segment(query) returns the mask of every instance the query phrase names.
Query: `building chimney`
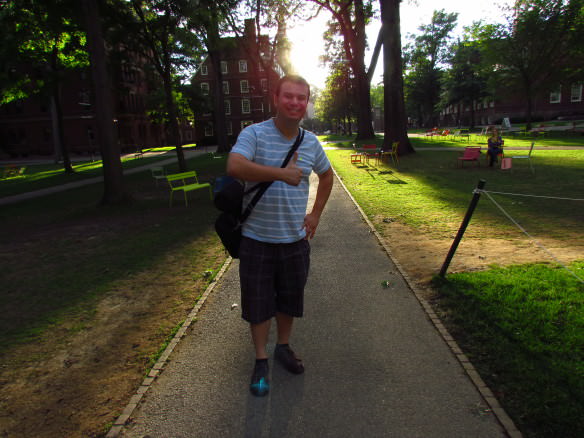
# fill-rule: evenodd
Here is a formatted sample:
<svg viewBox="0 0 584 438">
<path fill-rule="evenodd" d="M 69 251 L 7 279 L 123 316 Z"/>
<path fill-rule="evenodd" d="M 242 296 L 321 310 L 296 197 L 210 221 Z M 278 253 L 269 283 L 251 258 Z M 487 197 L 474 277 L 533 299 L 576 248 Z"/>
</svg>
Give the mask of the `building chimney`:
<svg viewBox="0 0 584 438">
<path fill-rule="evenodd" d="M 256 41 L 256 31 L 255 20 L 253 19 L 246 19 L 245 22 L 245 29 L 244 34 L 246 39 L 253 41 Z"/>
</svg>

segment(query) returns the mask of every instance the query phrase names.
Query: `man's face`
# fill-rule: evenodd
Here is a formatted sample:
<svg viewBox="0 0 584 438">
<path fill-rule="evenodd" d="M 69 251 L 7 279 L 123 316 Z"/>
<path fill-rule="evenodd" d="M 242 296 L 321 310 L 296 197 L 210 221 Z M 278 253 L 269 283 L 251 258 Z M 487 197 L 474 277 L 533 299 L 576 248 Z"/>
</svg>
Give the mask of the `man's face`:
<svg viewBox="0 0 584 438">
<path fill-rule="evenodd" d="M 274 96 L 274 103 L 276 107 L 278 117 L 291 120 L 300 121 L 304 116 L 306 112 L 308 101 L 308 87 L 305 85 L 287 81 L 281 84 L 279 95 Z"/>
</svg>

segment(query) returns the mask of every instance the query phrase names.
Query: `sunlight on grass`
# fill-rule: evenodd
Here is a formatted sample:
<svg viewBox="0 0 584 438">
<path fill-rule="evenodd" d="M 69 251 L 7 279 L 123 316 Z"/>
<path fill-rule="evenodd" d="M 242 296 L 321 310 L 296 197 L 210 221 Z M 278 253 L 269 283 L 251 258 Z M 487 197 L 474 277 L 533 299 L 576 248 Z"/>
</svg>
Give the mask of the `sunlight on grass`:
<svg viewBox="0 0 584 438">
<path fill-rule="evenodd" d="M 465 351 L 489 384 L 503 389 L 506 407 L 517 419 L 528 437 L 576 437 L 583 427 L 584 394 L 584 286 L 561 267 L 550 265 L 534 264 L 502 268 L 497 267 L 481 272 L 450 274 L 445 281 L 436 279 L 436 286 L 445 300 L 440 304 L 449 310 L 448 317 L 460 330 L 459 338 Z M 584 276 L 584 261 L 571 264 L 572 270 Z"/>
<path fill-rule="evenodd" d="M 581 177 L 581 170 L 584 166 L 584 151 L 540 151 L 534 158 L 536 174 L 532 175 L 526 163 L 518 163 L 511 173 L 483 166 L 479 168 L 456 168 L 457 151 L 424 151 L 402 157 L 398 169 L 383 164 L 375 165 L 372 160 L 369 165 L 350 164 L 349 150 L 329 150 L 327 154 L 336 170 L 369 217 L 378 221 L 388 218 L 419 229 L 431 237 L 447 237 L 456 231 L 467 209 L 474 190 L 481 178 L 487 181 L 486 190 L 505 193 L 514 193 L 579 199 L 584 191 L 584 181 Z M 502 207 L 534 233 L 545 233 L 556 238 L 567 238 L 570 232 L 579 233 L 584 216 L 584 209 L 581 203 L 559 200 L 498 195 L 492 195 Z M 487 198 L 482 196 L 467 234 L 481 236 L 489 230 L 494 237 L 505 237 L 509 233 L 520 233 Z"/>
</svg>

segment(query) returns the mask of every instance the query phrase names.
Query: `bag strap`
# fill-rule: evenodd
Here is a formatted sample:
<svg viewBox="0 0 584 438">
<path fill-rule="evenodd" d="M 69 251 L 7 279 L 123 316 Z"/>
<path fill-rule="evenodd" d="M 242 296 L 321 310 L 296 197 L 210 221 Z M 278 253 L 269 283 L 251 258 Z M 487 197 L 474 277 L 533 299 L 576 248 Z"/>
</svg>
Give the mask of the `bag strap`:
<svg viewBox="0 0 584 438">
<path fill-rule="evenodd" d="M 263 195 L 271 185 L 274 181 L 266 181 L 258 184 L 251 189 L 245 193 L 249 193 L 257 189 L 259 189 L 247 206 L 240 218 L 240 224 L 242 224 L 248 217 L 251 213 L 253 209 Z M 294 144 L 291 148 L 281 166 L 282 169 L 287 166 L 294 153 L 299 147 L 303 140 L 305 131 L 301 128 L 299 128 L 299 132 Z"/>
</svg>

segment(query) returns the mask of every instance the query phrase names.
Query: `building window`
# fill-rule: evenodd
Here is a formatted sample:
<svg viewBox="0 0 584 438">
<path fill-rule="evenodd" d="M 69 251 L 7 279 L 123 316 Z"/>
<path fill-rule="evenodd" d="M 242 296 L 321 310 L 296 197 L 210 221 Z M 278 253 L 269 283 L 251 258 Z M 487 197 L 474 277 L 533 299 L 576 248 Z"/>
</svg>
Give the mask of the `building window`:
<svg viewBox="0 0 584 438">
<path fill-rule="evenodd" d="M 223 93 L 226 94 L 230 94 L 229 82 L 227 81 L 223 81 Z"/>
<path fill-rule="evenodd" d="M 260 102 L 259 106 L 257 107 L 259 108 L 254 109 L 254 111 L 258 111 L 263 113 L 264 111 L 264 107 L 263 102 Z"/>
<path fill-rule="evenodd" d="M 81 105 L 84 109 L 88 110 L 92 109 L 91 108 L 90 94 L 88 90 L 84 89 L 80 91 L 78 96 L 79 100 L 79 105 Z"/>
<path fill-rule="evenodd" d="M 201 91 L 203 95 L 208 95 L 209 93 L 210 88 L 209 87 L 209 83 L 203 82 L 199 85 L 201 86 Z"/>
<path fill-rule="evenodd" d="M 224 74 L 228 73 L 228 69 L 227 62 L 225 61 L 221 61 L 220 63 L 221 73 Z"/>
<path fill-rule="evenodd" d="M 204 133 L 206 137 L 212 137 L 213 135 L 213 126 L 211 123 L 207 123 L 209 124 L 205 125 Z"/>
<path fill-rule="evenodd" d="M 245 60 L 240 60 L 239 63 L 239 72 L 241 73 L 245 73 L 248 71 L 247 68 L 247 61 Z"/>
<path fill-rule="evenodd" d="M 261 82 L 261 89 L 264 91 L 262 92 L 267 92 L 268 90 L 268 83 L 267 79 L 261 79 L 260 84 Z"/>
<path fill-rule="evenodd" d="M 231 113 L 231 105 L 229 100 L 225 100 L 224 102 L 225 108 L 225 113 L 226 115 L 230 115 Z"/>
<path fill-rule="evenodd" d="M 201 75 L 206 75 L 204 76 L 208 75 L 208 66 L 206 65 L 202 65 L 201 68 Z"/>
<path fill-rule="evenodd" d="M 581 102 L 582 100 L 582 95 L 583 85 L 581 84 L 573 84 L 571 88 L 571 102 Z"/>
<path fill-rule="evenodd" d="M 241 93 L 249 93 L 249 84 L 248 80 L 241 80 L 240 83 L 240 89 Z"/>
<path fill-rule="evenodd" d="M 253 124 L 253 121 L 247 120 L 243 121 L 241 121 L 241 129 L 243 130 L 244 128 Z"/>
<path fill-rule="evenodd" d="M 561 86 L 558 86 L 556 89 L 551 91 L 550 94 L 550 103 L 560 103 L 561 101 Z"/>
<path fill-rule="evenodd" d="M 261 72 L 265 71 L 263 65 L 261 61 L 258 64 L 258 70 Z"/>
<path fill-rule="evenodd" d="M 249 114 L 250 112 L 250 100 L 248 99 L 242 99 L 241 104 L 241 109 L 243 114 Z"/>
<path fill-rule="evenodd" d="M 226 124 L 226 129 L 227 135 L 233 135 L 232 123 L 231 121 L 227 121 Z"/>
</svg>

